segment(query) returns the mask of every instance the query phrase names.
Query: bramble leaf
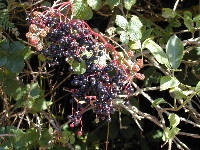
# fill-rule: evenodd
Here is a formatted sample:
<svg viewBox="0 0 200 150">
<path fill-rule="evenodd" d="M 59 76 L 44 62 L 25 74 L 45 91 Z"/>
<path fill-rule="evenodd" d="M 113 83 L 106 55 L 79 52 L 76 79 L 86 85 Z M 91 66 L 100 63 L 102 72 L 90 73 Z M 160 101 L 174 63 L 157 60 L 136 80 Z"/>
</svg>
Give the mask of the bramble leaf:
<svg viewBox="0 0 200 150">
<path fill-rule="evenodd" d="M 89 7 L 88 8 L 87 0 L 77 0 L 73 3 L 74 9 L 74 13 L 75 17 L 80 19 L 87 20 L 91 19 L 93 15 L 92 9 Z"/>
<path fill-rule="evenodd" d="M 101 7 L 101 2 L 102 4 L 101 0 L 87 0 L 88 5 L 92 8 L 92 9 L 97 10 Z"/>
<path fill-rule="evenodd" d="M 116 17 L 115 21 L 116 25 L 117 25 L 121 28 L 125 30 L 128 26 L 128 22 L 127 19 L 120 15 L 116 15 Z"/>
<path fill-rule="evenodd" d="M 132 6 L 136 3 L 136 0 L 124 0 L 124 7 L 128 10 L 130 10 Z"/>
</svg>

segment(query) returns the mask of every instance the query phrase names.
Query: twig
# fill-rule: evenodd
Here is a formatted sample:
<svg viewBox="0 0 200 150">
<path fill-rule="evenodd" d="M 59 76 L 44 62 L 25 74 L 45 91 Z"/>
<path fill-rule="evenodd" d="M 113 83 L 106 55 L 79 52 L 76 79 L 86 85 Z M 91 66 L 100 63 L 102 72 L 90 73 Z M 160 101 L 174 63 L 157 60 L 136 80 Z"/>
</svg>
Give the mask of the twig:
<svg viewBox="0 0 200 150">
<path fill-rule="evenodd" d="M 177 8 L 179 1 L 180 0 L 176 0 L 175 4 L 174 5 L 173 10 L 174 12 Z"/>
</svg>

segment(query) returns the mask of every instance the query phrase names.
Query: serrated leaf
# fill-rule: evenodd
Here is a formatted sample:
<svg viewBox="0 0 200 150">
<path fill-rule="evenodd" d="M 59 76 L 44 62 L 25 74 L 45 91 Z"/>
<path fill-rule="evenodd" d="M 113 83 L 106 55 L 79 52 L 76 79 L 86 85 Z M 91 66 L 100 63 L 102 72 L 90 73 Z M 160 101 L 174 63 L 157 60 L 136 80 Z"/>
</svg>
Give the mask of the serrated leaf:
<svg viewBox="0 0 200 150">
<path fill-rule="evenodd" d="M 178 14 L 176 12 L 169 8 L 163 8 L 162 11 L 162 16 L 165 18 L 173 18 Z"/>
<path fill-rule="evenodd" d="M 8 58 L 6 63 L 5 65 L 7 69 L 15 73 L 20 73 L 24 67 L 24 57 L 22 55 L 18 55 L 14 53 L 10 55 L 8 55 L 10 56 L 6 58 Z"/>
<path fill-rule="evenodd" d="M 93 9 L 96 10 L 98 10 L 101 6 L 102 1 L 100 0 L 87 0 L 88 5 Z"/>
<path fill-rule="evenodd" d="M 89 7 L 88 8 L 87 0 L 77 0 L 73 3 L 74 11 L 74 15 L 75 17 L 80 19 L 87 20 L 91 19 L 93 15 L 92 9 Z"/>
<path fill-rule="evenodd" d="M 74 69 L 74 73 L 77 74 L 82 74 L 86 72 L 86 68 L 85 61 L 80 62 L 82 63 L 76 62 L 75 61 L 72 65 L 72 66 Z"/>
<path fill-rule="evenodd" d="M 160 89 L 161 91 L 164 90 L 171 88 L 177 87 L 180 83 L 176 78 L 168 76 L 163 76 L 160 81 Z"/>
<path fill-rule="evenodd" d="M 106 0 L 106 2 L 109 6 L 111 10 L 112 9 L 115 8 L 113 7 L 119 5 L 120 1 L 121 0 Z"/>
<path fill-rule="evenodd" d="M 121 28 L 125 30 L 128 26 L 128 22 L 127 19 L 120 15 L 116 15 L 116 17 L 115 21 L 116 25 L 117 25 Z"/>
<path fill-rule="evenodd" d="M 132 6 L 136 3 L 136 0 L 124 0 L 124 7 L 128 10 L 130 10 Z"/>
<path fill-rule="evenodd" d="M 182 42 L 176 35 L 172 35 L 174 36 L 171 36 L 167 43 L 166 48 L 166 52 L 168 56 L 170 64 L 173 69 L 177 69 L 180 66 L 183 56 L 184 47 Z"/>
<path fill-rule="evenodd" d="M 140 17 L 138 17 L 134 15 L 130 18 L 132 19 L 129 21 L 129 28 L 135 29 L 136 30 L 141 29 L 143 25 L 139 18 Z"/>
<path fill-rule="evenodd" d="M 162 98 L 158 98 L 155 100 L 154 101 L 151 106 L 152 107 L 154 107 L 158 105 L 164 103 L 168 103 Z"/>
<path fill-rule="evenodd" d="M 196 86 L 195 89 L 195 91 L 200 98 L 200 81 L 199 81 Z"/>
<path fill-rule="evenodd" d="M 129 40 L 129 35 L 124 31 L 125 32 L 121 32 L 120 37 L 120 41 L 124 44 L 128 44 Z"/>
<path fill-rule="evenodd" d="M 143 43 L 142 46 L 143 50 L 145 48 L 149 49 L 158 62 L 162 64 L 165 64 L 166 67 L 169 67 L 169 63 L 168 58 L 166 54 L 161 47 L 149 38 L 150 39 L 146 39 Z"/>
</svg>

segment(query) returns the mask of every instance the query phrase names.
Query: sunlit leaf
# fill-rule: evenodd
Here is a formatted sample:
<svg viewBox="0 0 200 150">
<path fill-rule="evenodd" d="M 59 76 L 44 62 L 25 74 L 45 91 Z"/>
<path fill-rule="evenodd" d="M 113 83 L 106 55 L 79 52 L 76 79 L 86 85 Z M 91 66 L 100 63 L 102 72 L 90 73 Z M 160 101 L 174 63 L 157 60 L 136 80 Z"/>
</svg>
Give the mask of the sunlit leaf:
<svg viewBox="0 0 200 150">
<path fill-rule="evenodd" d="M 143 43 L 142 46 L 143 50 L 145 48 L 149 49 L 159 63 L 164 64 L 165 64 L 165 66 L 169 67 L 169 63 L 168 58 L 166 54 L 161 47 L 149 38 L 150 39 L 146 39 Z"/>
<path fill-rule="evenodd" d="M 168 103 L 162 98 L 156 98 L 158 99 L 154 100 L 151 106 L 154 107 L 158 105 L 164 103 Z"/>
<path fill-rule="evenodd" d="M 168 76 L 163 76 L 160 80 L 160 90 L 165 90 L 171 88 L 177 87 L 180 83 L 176 78 Z"/>
<path fill-rule="evenodd" d="M 130 10 L 132 6 L 136 3 L 136 0 L 124 0 L 124 7 L 128 10 Z"/>
<path fill-rule="evenodd" d="M 125 30 L 128 26 L 128 22 L 127 19 L 120 15 L 116 15 L 116 17 L 115 21 L 116 25 L 117 25 L 123 29 Z"/>
<path fill-rule="evenodd" d="M 200 81 L 199 81 L 195 88 L 195 91 L 200 98 Z"/>
<path fill-rule="evenodd" d="M 170 122 L 170 127 L 174 128 L 180 123 L 180 119 L 179 116 L 173 113 L 169 115 L 168 118 Z"/>
<path fill-rule="evenodd" d="M 88 5 L 92 8 L 92 9 L 97 10 L 101 7 L 101 2 L 102 4 L 101 0 L 87 0 Z"/>
</svg>

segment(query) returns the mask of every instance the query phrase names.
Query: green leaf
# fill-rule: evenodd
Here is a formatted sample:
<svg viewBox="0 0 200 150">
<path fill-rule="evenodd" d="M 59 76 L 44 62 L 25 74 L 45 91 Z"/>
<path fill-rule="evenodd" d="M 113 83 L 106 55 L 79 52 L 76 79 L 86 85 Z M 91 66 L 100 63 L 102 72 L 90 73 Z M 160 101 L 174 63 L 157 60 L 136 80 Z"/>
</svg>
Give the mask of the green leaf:
<svg viewBox="0 0 200 150">
<path fill-rule="evenodd" d="M 150 39 L 146 39 L 143 43 L 142 46 L 143 50 L 145 48 L 149 49 L 158 62 L 162 64 L 165 64 L 166 67 L 169 67 L 169 62 L 166 54 L 161 47 L 149 38 Z"/>
<path fill-rule="evenodd" d="M 18 41 L 15 41 L 11 43 L 9 47 L 9 49 L 8 49 L 10 54 L 13 53 L 19 53 L 24 50 L 25 46 L 22 42 Z"/>
<path fill-rule="evenodd" d="M 5 39 L 7 40 L 4 40 L 0 41 L 0 50 L 4 50 L 5 51 L 9 49 L 9 40 Z"/>
<path fill-rule="evenodd" d="M 193 19 L 193 21 L 197 22 L 200 21 L 200 14 L 197 14 Z"/>
<path fill-rule="evenodd" d="M 128 22 L 127 19 L 120 15 L 116 15 L 116 17 L 115 21 L 116 25 L 117 25 L 121 28 L 125 30 L 128 26 Z"/>
<path fill-rule="evenodd" d="M 172 128 L 169 132 L 168 137 L 169 135 L 169 139 L 173 139 L 175 136 L 176 135 L 177 135 L 180 130 L 179 128 L 175 127 L 176 128 Z"/>
<path fill-rule="evenodd" d="M 41 138 L 39 139 L 38 140 L 39 145 L 42 147 L 48 146 L 48 144 L 52 138 L 50 133 L 49 132 L 47 128 L 43 128 L 41 132 Z"/>
<path fill-rule="evenodd" d="M 121 32 L 120 37 L 120 41 L 124 44 L 128 44 L 129 40 L 129 35 L 124 31 L 125 32 Z"/>
<path fill-rule="evenodd" d="M 73 3 L 74 9 L 74 13 L 75 17 L 80 19 L 87 20 L 91 19 L 93 15 L 92 9 L 89 7 L 88 8 L 87 0 L 77 0 Z"/>
<path fill-rule="evenodd" d="M 102 4 L 101 0 L 87 0 L 88 5 L 92 8 L 92 9 L 97 10 L 101 7 L 101 2 Z"/>
<path fill-rule="evenodd" d="M 86 66 L 84 61 L 83 61 L 80 63 L 75 61 L 72 65 L 72 66 L 74 69 L 74 73 L 77 74 L 82 74 L 86 72 Z"/>
<path fill-rule="evenodd" d="M 136 41 L 141 39 L 142 37 L 141 29 L 143 25 L 139 18 L 137 16 L 133 15 L 131 18 L 131 19 L 128 24 L 128 31 L 126 31 L 130 34 L 129 35 L 131 41 Z"/>
<path fill-rule="evenodd" d="M 179 99 L 183 98 L 187 98 L 188 94 L 187 95 L 188 91 L 182 91 L 179 87 L 175 87 L 175 88 L 170 89 L 170 91 L 169 91 L 171 96 L 174 98 L 179 98 Z"/>
<path fill-rule="evenodd" d="M 113 9 L 115 5 L 116 6 L 120 4 L 120 0 L 106 0 L 106 2 L 112 10 Z"/>
<path fill-rule="evenodd" d="M 74 135 L 70 135 L 69 138 L 70 144 L 74 144 L 75 142 L 75 136 Z"/>
<path fill-rule="evenodd" d="M 168 103 L 162 98 L 158 98 L 155 100 L 154 101 L 151 106 L 152 107 L 154 107 L 158 105 L 164 103 Z"/>
<path fill-rule="evenodd" d="M 41 4 L 42 6 L 51 7 L 51 3 L 47 1 L 45 1 Z"/>
<path fill-rule="evenodd" d="M 152 130 L 146 134 L 147 138 L 151 141 L 153 142 L 157 142 L 161 141 L 163 134 L 160 130 Z"/>
<path fill-rule="evenodd" d="M 30 86 L 29 84 L 28 87 L 27 91 L 28 91 L 30 87 L 31 89 L 30 96 L 34 98 L 37 98 L 41 96 L 41 89 L 39 87 L 38 82 L 34 83 L 33 83 L 31 87 Z"/>
<path fill-rule="evenodd" d="M 66 130 L 62 132 L 62 135 L 66 138 L 68 139 L 71 134 L 71 132 L 67 130 Z"/>
<path fill-rule="evenodd" d="M 169 136 L 170 128 L 168 127 L 164 129 L 162 139 L 163 141 L 167 141 L 169 138 Z"/>
<path fill-rule="evenodd" d="M 36 112 L 40 112 L 40 111 L 48 109 L 47 108 L 47 103 L 45 99 L 43 98 L 38 98 L 40 99 L 36 99 L 34 102 L 33 106 L 32 107 Z"/>
<path fill-rule="evenodd" d="M 6 94 L 10 96 L 14 96 L 16 93 L 16 91 L 19 87 L 20 86 L 18 81 L 17 81 L 13 79 L 5 79 L 3 85 L 3 89 Z"/>
<path fill-rule="evenodd" d="M 163 76 L 160 81 L 160 90 L 165 90 L 171 88 L 177 87 L 180 83 L 176 78 L 168 76 Z"/>
<path fill-rule="evenodd" d="M 8 56 L 10 57 L 6 57 L 9 59 L 7 59 L 7 63 L 5 65 L 7 69 L 15 73 L 20 73 L 24 67 L 24 57 L 22 55 L 18 55 L 14 53 Z"/>
<path fill-rule="evenodd" d="M 181 25 L 180 21 L 178 20 L 173 19 L 169 21 L 169 25 L 173 27 L 180 27 Z"/>
<path fill-rule="evenodd" d="M 165 18 L 173 18 L 178 14 L 176 12 L 169 8 L 163 8 L 162 11 L 162 16 Z"/>
<path fill-rule="evenodd" d="M 141 47 L 141 43 L 140 40 L 136 41 L 131 41 L 128 43 L 129 47 L 133 50 L 142 48 Z"/>
<path fill-rule="evenodd" d="M 200 98 L 200 81 L 199 81 L 196 86 L 195 89 L 195 91 Z"/>
<path fill-rule="evenodd" d="M 136 3 L 136 0 L 124 0 L 124 7 L 128 10 L 130 10 L 132 6 Z"/>
<path fill-rule="evenodd" d="M 170 127 L 174 128 L 180 123 L 180 119 L 179 116 L 173 113 L 169 115 L 168 118 L 170 122 Z"/>
<path fill-rule="evenodd" d="M 190 31 L 194 29 L 192 15 L 192 13 L 188 11 L 185 11 L 184 14 L 184 23 L 185 25 Z"/>
<path fill-rule="evenodd" d="M 142 41 L 150 37 L 151 33 L 152 33 L 153 29 L 149 29 L 145 30 L 142 34 L 142 38 L 141 39 Z"/>
<path fill-rule="evenodd" d="M 4 53 L 0 52 L 0 67 L 4 66 L 7 62 L 7 55 Z"/>
<path fill-rule="evenodd" d="M 172 35 L 167 43 L 166 48 L 166 52 L 169 59 L 170 64 L 173 69 L 177 69 L 180 66 L 183 56 L 184 47 L 182 41 L 175 35 L 173 35 L 173 37 Z"/>
<path fill-rule="evenodd" d="M 46 59 L 46 58 L 43 54 L 39 54 L 38 57 L 39 60 L 41 61 L 45 61 Z"/>
</svg>

